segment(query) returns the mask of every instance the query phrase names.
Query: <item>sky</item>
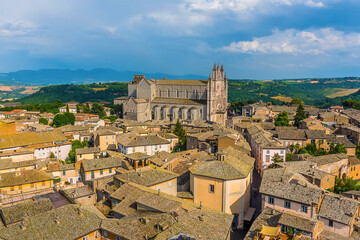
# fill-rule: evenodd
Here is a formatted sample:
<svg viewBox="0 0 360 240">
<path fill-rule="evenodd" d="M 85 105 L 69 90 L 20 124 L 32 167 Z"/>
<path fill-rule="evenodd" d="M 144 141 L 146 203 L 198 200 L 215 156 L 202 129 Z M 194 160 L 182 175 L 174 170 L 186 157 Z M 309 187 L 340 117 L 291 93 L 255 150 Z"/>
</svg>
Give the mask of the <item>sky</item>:
<svg viewBox="0 0 360 240">
<path fill-rule="evenodd" d="M 297 78 L 360 76 L 360 0 L 151 0 L 85 0 L 0 0 L 0 73 L 27 69 L 34 70 L 46 68 L 79 69 L 110 68 L 121 71 L 161 72 L 171 74 L 191 74 L 208 75 L 214 63 L 223 64 L 229 78 L 238 79 L 272 79 Z"/>
</svg>

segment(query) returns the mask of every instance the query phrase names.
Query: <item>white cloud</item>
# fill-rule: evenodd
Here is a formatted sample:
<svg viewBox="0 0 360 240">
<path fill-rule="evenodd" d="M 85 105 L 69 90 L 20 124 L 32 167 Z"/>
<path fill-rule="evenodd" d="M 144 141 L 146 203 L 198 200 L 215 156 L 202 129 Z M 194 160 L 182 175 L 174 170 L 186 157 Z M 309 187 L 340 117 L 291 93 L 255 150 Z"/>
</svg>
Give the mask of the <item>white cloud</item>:
<svg viewBox="0 0 360 240">
<path fill-rule="evenodd" d="M 327 54 L 336 51 L 341 51 L 353 54 L 357 51 L 360 52 L 360 33 L 353 32 L 347 33 L 330 28 L 320 28 L 322 29 L 303 31 L 292 29 L 288 29 L 284 31 L 274 30 L 272 35 L 256 38 L 251 41 L 243 41 L 233 42 L 229 45 L 221 48 L 223 50 L 231 52 L 250 53 L 273 54 L 290 54 L 294 55 L 301 54 Z"/>
<path fill-rule="evenodd" d="M 3 36 L 17 36 L 26 35 L 34 31 L 35 30 L 35 26 L 32 24 L 28 22 L 16 21 L 10 21 L 6 22 L 0 22 L 0 37 Z"/>
<path fill-rule="evenodd" d="M 243 12 L 257 10 L 255 11 L 260 11 L 268 9 L 270 12 L 272 8 L 279 6 L 286 5 L 284 6 L 303 5 L 309 7 L 316 7 L 318 8 L 326 6 L 325 2 L 330 2 L 334 0 L 185 0 L 186 7 L 192 10 L 213 11 L 221 11 L 226 10 L 238 12 Z"/>
</svg>

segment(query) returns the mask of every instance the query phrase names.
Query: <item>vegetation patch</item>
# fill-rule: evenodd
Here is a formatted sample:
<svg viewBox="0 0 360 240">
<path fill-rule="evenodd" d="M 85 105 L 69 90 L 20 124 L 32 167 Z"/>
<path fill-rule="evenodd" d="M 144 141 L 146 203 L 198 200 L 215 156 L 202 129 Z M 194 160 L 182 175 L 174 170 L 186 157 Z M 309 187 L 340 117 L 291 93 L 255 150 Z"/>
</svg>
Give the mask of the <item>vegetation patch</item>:
<svg viewBox="0 0 360 240">
<path fill-rule="evenodd" d="M 334 88 L 330 89 L 326 89 L 325 91 L 326 97 L 331 98 L 342 97 L 347 96 L 356 92 L 360 89 L 359 88 L 351 89 Z"/>
<path fill-rule="evenodd" d="M 291 97 L 283 96 L 274 96 L 276 97 L 272 97 L 270 98 L 274 99 L 284 102 L 291 102 L 292 100 L 292 98 Z"/>
</svg>

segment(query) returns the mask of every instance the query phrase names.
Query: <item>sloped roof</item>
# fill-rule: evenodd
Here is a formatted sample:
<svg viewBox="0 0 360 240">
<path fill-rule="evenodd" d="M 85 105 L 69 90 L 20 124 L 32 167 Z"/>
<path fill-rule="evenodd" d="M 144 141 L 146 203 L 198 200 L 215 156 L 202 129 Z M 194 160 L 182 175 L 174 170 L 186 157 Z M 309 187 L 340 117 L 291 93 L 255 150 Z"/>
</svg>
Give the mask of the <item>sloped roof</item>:
<svg viewBox="0 0 360 240">
<path fill-rule="evenodd" d="M 351 222 L 357 212 L 357 208 L 358 209 L 360 205 L 359 201 L 344 197 L 341 197 L 341 198 L 337 195 L 327 194 L 324 198 L 321 204 L 320 209 L 319 216 L 328 219 L 345 224 L 346 225 L 350 225 Z"/>
<path fill-rule="evenodd" d="M 24 228 L 22 228 L 17 225 L 0 230 L 0 238 L 3 239 L 14 240 L 19 239 L 50 239 L 54 240 L 77 239 L 94 231 L 100 228 L 101 222 L 105 217 L 94 207 L 82 205 L 81 208 L 81 214 L 79 214 L 79 205 L 70 204 L 37 215 L 24 222 Z"/>
<path fill-rule="evenodd" d="M 109 158 L 90 159 L 86 159 L 82 161 L 82 166 L 83 164 L 84 171 L 90 171 L 102 169 L 117 167 L 121 167 L 122 165 L 123 159 L 118 157 L 107 157 Z"/>
<path fill-rule="evenodd" d="M 0 174 L 1 178 L 0 181 L 0 187 L 7 187 L 20 185 L 33 183 L 38 182 L 46 181 L 54 179 L 54 176 L 50 173 L 38 170 L 25 170 L 27 171 L 8 172 Z"/>
<path fill-rule="evenodd" d="M 194 85 L 207 86 L 208 82 L 208 80 L 173 80 L 163 79 L 161 80 L 156 80 L 156 84 L 159 85 Z"/>
<path fill-rule="evenodd" d="M 80 198 L 88 196 L 95 194 L 94 192 L 89 185 L 85 185 L 83 186 L 66 189 L 63 189 L 59 191 L 69 199 L 74 200 L 78 198 Z"/>
<path fill-rule="evenodd" d="M 100 148 L 98 147 L 84 147 L 86 148 L 81 148 L 74 150 L 76 151 L 76 155 L 81 154 L 97 153 L 100 153 Z"/>
<path fill-rule="evenodd" d="M 168 181 L 174 179 L 178 177 L 178 175 L 174 173 L 161 168 L 153 168 L 149 170 L 145 170 L 141 172 L 129 172 L 114 176 L 116 178 L 123 181 L 123 182 L 127 181 L 135 183 L 140 185 L 149 187 L 154 185 Z"/>
<path fill-rule="evenodd" d="M 165 144 L 169 144 L 171 143 L 167 140 L 161 137 L 153 135 L 143 136 L 136 136 L 136 134 L 131 134 L 125 133 L 127 134 L 122 134 L 117 136 L 117 139 L 118 143 L 126 147 L 146 146 L 156 145 Z"/>
<path fill-rule="evenodd" d="M 254 158 L 240 152 L 231 147 L 227 147 L 223 152 L 225 153 L 225 159 L 222 161 L 215 159 L 202 162 L 196 164 L 190 168 L 191 174 L 198 175 L 226 180 L 242 178 L 246 178 L 253 168 Z"/>
<path fill-rule="evenodd" d="M 47 198 L 37 200 L 23 203 L 8 207 L 2 208 L 1 211 L 0 209 L 2 218 L 6 226 L 22 221 L 23 219 L 27 217 L 31 217 L 50 210 L 54 209 L 54 207 L 51 201 Z"/>
<path fill-rule="evenodd" d="M 59 142 L 66 141 L 67 143 L 67 139 L 65 136 L 60 130 L 56 129 L 52 131 L 41 132 L 37 133 L 38 132 L 31 132 L 21 133 L 10 135 L 0 136 L 0 149 L 3 149 L 23 146 L 27 146 L 37 144 L 42 144 L 52 142 Z"/>
<path fill-rule="evenodd" d="M 266 169 L 264 172 L 262 182 L 261 181 L 260 193 L 281 198 L 310 205 L 313 204 L 317 204 L 320 197 L 320 195 L 323 191 L 318 187 L 308 182 L 307 179 L 300 174 L 294 173 L 292 169 L 286 168 L 280 168 L 276 169 Z"/>
</svg>

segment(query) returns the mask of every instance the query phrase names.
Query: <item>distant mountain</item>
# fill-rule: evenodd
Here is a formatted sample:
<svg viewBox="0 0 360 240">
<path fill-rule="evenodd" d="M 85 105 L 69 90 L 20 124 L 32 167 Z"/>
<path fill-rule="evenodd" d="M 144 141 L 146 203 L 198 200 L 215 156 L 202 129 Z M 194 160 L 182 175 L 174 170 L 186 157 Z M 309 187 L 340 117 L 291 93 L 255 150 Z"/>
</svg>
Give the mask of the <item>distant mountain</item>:
<svg viewBox="0 0 360 240">
<path fill-rule="evenodd" d="M 102 82 L 125 81 L 130 81 L 135 74 L 144 74 L 148 79 L 155 78 L 160 79 L 165 77 L 169 79 L 206 79 L 206 76 L 188 74 L 184 75 L 171 75 L 164 73 L 146 73 L 131 71 L 117 71 L 112 69 L 99 68 L 91 70 L 79 70 L 57 69 L 44 69 L 33 71 L 35 70 L 25 70 L 14 72 L 0 74 L 0 84 L 7 85 L 19 85 L 23 84 L 40 85 L 74 84 L 82 84 Z"/>
</svg>

